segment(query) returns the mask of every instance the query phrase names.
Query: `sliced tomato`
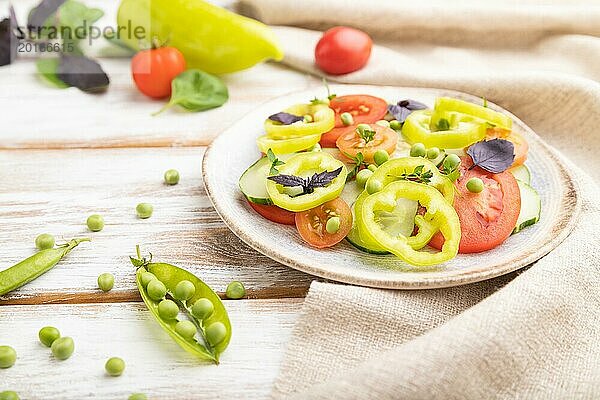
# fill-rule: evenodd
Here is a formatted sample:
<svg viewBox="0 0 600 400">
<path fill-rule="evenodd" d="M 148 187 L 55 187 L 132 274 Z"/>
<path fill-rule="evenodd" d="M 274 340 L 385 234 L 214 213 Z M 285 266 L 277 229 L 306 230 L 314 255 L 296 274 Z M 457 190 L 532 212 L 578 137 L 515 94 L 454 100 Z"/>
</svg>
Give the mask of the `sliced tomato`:
<svg viewBox="0 0 600 400">
<path fill-rule="evenodd" d="M 529 150 L 529 146 L 525 138 L 520 134 L 514 131 L 509 130 L 501 128 L 496 127 L 494 128 L 488 128 L 486 134 L 487 138 L 490 139 L 499 138 L 507 140 L 513 143 L 514 147 L 515 157 L 513 164 L 513 166 L 523 165 L 527 159 L 527 155 Z"/>
<path fill-rule="evenodd" d="M 389 155 L 395 151 L 398 140 L 398 135 L 393 129 L 375 124 L 370 124 L 371 129 L 376 132 L 373 140 L 366 143 L 364 139 L 359 136 L 355 129 L 345 133 L 337 139 L 336 144 L 339 149 L 343 154 L 347 154 L 353 157 L 361 152 L 366 163 L 374 163 L 373 157 L 376 150 L 385 150 Z"/>
<path fill-rule="evenodd" d="M 458 214 L 461 226 L 461 239 L 459 247 L 459 253 L 475 253 L 490 250 L 502 244 L 511 234 L 516 224 L 521 208 L 521 201 L 519 188 L 513 175 L 507 171 L 496 175 L 477 167 L 470 169 L 473 164 L 471 158 L 467 156 L 462 158 L 461 171 L 461 176 L 455 183 L 457 194 L 454 200 L 454 207 Z M 473 177 L 481 178 L 484 183 L 484 190 L 480 193 L 470 193 L 466 187 L 466 183 Z M 430 245 L 438 250 L 442 247 L 444 240 L 442 235 L 438 233 L 431 240 Z"/>
<path fill-rule="evenodd" d="M 291 225 L 295 225 L 295 213 L 283 209 L 277 206 L 273 205 L 266 205 L 256 204 L 249 201 L 250 206 L 259 214 L 265 218 L 271 221 L 282 224 Z"/>
<path fill-rule="evenodd" d="M 295 214 L 295 223 L 301 237 L 310 245 L 317 248 L 323 248 L 330 247 L 338 243 L 346 237 L 352 226 L 352 214 L 350 208 L 346 202 L 339 197 L 309 210 Z M 340 227 L 336 233 L 331 234 L 326 231 L 327 220 L 332 217 L 340 217 Z"/>
<path fill-rule="evenodd" d="M 366 95 L 346 95 L 344 96 L 335 97 L 330 100 L 330 107 L 335 111 L 335 127 L 330 131 L 323 134 L 320 143 L 322 147 L 335 147 L 337 138 L 342 134 L 350 130 L 354 130 L 359 123 L 373 123 L 384 118 L 387 112 L 387 102 L 383 99 L 374 96 Z M 354 125 L 346 126 L 342 123 L 340 115 L 345 112 L 350 113 L 353 117 Z"/>
</svg>

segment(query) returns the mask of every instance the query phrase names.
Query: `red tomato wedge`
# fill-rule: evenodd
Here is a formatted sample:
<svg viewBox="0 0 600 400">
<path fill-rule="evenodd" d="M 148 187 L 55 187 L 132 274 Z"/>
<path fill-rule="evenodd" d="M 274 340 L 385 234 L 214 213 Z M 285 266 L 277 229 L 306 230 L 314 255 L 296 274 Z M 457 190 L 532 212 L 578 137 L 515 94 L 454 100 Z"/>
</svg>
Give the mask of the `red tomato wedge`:
<svg viewBox="0 0 600 400">
<path fill-rule="evenodd" d="M 499 138 L 507 140 L 513 143 L 515 155 L 515 159 L 512 166 L 516 166 L 524 164 L 527 159 L 528 152 L 529 150 L 529 146 L 525 138 L 520 134 L 516 132 L 500 128 L 494 127 L 496 128 L 488 128 L 486 134 L 488 139 L 492 139 Z"/>
<path fill-rule="evenodd" d="M 318 248 L 323 248 L 330 247 L 338 243 L 346 237 L 352 226 L 352 214 L 350 208 L 346 202 L 339 197 L 309 210 L 295 214 L 295 223 L 302 239 L 312 246 Z M 326 231 L 327 219 L 336 216 L 340 218 L 340 226 L 337 232 L 331 234 Z"/>
<path fill-rule="evenodd" d="M 277 206 L 273 205 L 268 205 L 256 204 L 248 201 L 249 205 L 259 214 L 270 221 L 282 224 L 291 225 L 295 225 L 295 213 L 290 211 L 285 210 Z"/>
<path fill-rule="evenodd" d="M 478 167 L 469 170 L 473 163 L 470 157 L 462 157 L 461 176 L 455 183 L 458 193 L 455 197 L 454 206 L 458 214 L 461 226 L 461 239 L 459 247 L 459 253 L 477 253 L 492 249 L 503 243 L 511 234 L 515 226 L 520 212 L 521 204 L 520 192 L 516 181 L 512 174 L 508 172 L 497 174 L 490 173 Z M 466 187 L 466 183 L 473 177 L 481 178 L 484 183 L 484 190 L 480 193 L 470 193 Z M 438 250 L 442 247 L 444 240 L 442 235 L 438 233 L 431 240 L 430 245 Z"/>
<path fill-rule="evenodd" d="M 373 157 L 375 152 L 380 149 L 385 150 L 388 154 L 392 154 L 396 148 L 398 140 L 398 135 L 393 129 L 375 124 L 370 124 L 371 129 L 376 132 L 373 140 L 367 142 L 359 136 L 355 129 L 345 133 L 337 139 L 336 144 L 339 149 L 343 154 L 347 154 L 354 157 L 360 152 L 364 157 L 365 162 L 370 163 L 374 162 Z"/>
<path fill-rule="evenodd" d="M 323 134 L 320 143 L 322 147 L 328 147 L 332 148 L 336 146 L 336 141 L 339 136 L 344 133 L 355 129 L 356 125 L 363 123 L 373 123 L 384 118 L 387 112 L 387 102 L 383 99 L 374 96 L 366 95 L 347 95 L 332 98 L 330 101 L 330 107 L 335 111 L 335 127 L 330 131 Z M 354 125 L 346 126 L 342 123 L 340 115 L 345 112 L 350 113 L 353 117 L 354 121 Z"/>
</svg>

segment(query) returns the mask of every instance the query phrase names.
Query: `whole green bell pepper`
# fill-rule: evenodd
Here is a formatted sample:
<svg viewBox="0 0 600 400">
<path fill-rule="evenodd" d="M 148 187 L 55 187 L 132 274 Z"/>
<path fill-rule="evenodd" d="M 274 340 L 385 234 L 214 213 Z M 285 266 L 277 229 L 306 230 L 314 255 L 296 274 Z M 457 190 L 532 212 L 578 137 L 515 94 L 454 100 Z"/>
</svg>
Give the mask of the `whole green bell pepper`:
<svg viewBox="0 0 600 400">
<path fill-rule="evenodd" d="M 180 50 L 184 55 L 188 68 L 196 68 L 214 74 L 228 73 L 246 69 L 266 59 L 282 60 L 283 54 L 272 31 L 265 25 L 255 20 L 239 15 L 220 7 L 208 3 L 202 0 L 122 0 L 117 17 L 119 38 L 136 50 L 148 45 L 155 39 L 162 43 L 166 43 Z"/>
</svg>

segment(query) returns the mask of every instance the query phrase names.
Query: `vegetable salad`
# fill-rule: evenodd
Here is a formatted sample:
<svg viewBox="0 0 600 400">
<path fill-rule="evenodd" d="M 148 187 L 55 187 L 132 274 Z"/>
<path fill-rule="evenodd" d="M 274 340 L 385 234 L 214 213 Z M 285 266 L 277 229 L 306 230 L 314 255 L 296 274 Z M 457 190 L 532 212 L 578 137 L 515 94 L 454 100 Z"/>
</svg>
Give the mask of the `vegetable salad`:
<svg viewBox="0 0 600 400">
<path fill-rule="evenodd" d="M 309 245 L 318 248 L 332 247 L 345 239 L 361 251 L 384 255 L 392 254 L 413 266 L 430 266 L 450 261 L 460 253 L 475 253 L 488 251 L 500 245 L 511 235 L 537 222 L 541 211 L 540 197 L 530 185 L 531 174 L 525 164 L 529 147 L 522 135 L 512 129 L 512 118 L 489 108 L 486 103 L 476 104 L 449 97 L 437 98 L 433 108 L 412 99 L 402 99 L 393 104 L 375 96 L 358 94 L 341 96 L 330 95 L 327 99 L 314 99 L 304 104 L 293 105 L 265 118 L 265 134 L 257 139 L 257 145 L 263 156 L 243 173 L 238 184 L 252 208 L 263 217 L 280 224 L 295 225 L 301 238 Z"/>
</svg>

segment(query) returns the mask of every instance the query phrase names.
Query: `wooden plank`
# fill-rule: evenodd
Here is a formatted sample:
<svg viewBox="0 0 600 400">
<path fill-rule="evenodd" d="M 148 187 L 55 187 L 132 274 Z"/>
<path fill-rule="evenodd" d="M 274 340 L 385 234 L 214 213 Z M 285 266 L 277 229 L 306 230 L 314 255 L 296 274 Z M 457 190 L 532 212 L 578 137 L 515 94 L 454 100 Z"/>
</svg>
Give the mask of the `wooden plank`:
<svg viewBox="0 0 600 400">
<path fill-rule="evenodd" d="M 128 59 L 103 59 L 102 64 L 112 79 L 112 85 L 107 93 L 99 95 L 86 94 L 74 88 L 60 90 L 44 86 L 35 76 L 35 68 L 33 60 L 24 60 L 8 67 L 0 75 L 0 106 L 3 110 L 2 137 L 0 141 L 0 149 L 16 149 L 21 148 L 36 149 L 134 147 L 194 146 L 208 144 L 235 120 L 263 102 L 291 91 L 305 89 L 314 78 L 293 72 L 275 64 L 262 64 L 250 70 L 223 77 L 230 90 L 230 101 L 220 108 L 197 113 L 173 109 L 154 117 L 150 115 L 162 107 L 163 102 L 149 99 L 140 94 L 131 81 Z M 19 101 L 15 101 L 14 93 L 19 93 Z M 276 84 L 272 82 L 285 82 L 285 85 Z"/>
<path fill-rule="evenodd" d="M 278 300 L 226 301 L 234 331 L 230 346 L 222 356 L 220 366 L 204 364 L 181 349 L 158 325 L 149 314 L 142 303 L 34 306 L 0 306 L 0 344 L 14 347 L 18 355 L 16 364 L 8 369 L 0 370 L 0 390 L 16 390 L 22 399 L 56 400 L 81 398 L 126 399 L 132 392 L 145 392 L 151 399 L 183 399 L 200 398 L 223 399 L 258 399 L 267 398 L 279 367 L 285 346 L 301 306 L 301 299 Z M 49 349 L 40 344 L 37 337 L 38 330 L 45 325 L 56 326 L 64 336 L 73 337 L 75 344 L 75 351 L 72 357 L 64 361 L 54 359 Z M 126 363 L 125 373 L 119 377 L 106 376 L 104 369 L 105 360 L 113 356 L 122 357 Z"/>
<path fill-rule="evenodd" d="M 134 285 L 134 270 L 127 257 L 135 254 L 135 245 L 140 244 L 144 252 L 153 252 L 155 259 L 175 264 L 194 272 L 220 293 L 231 280 L 240 280 L 248 287 L 250 296 L 257 298 L 297 297 L 305 294 L 312 277 L 279 264 L 249 248 L 226 227 L 214 210 L 204 190 L 201 174 L 202 148 L 145 148 L 135 149 L 36 150 L 0 151 L 0 162 L 4 172 L 0 181 L 0 241 L 0 269 L 11 266 L 34 252 L 34 239 L 40 233 L 49 232 L 61 241 L 76 237 L 92 237 L 92 243 L 83 243 L 52 270 L 24 287 L 0 298 L 3 303 L 26 304 L 63 301 L 70 302 L 139 301 Z M 102 272 L 112 272 L 116 278 L 115 288 L 107 295 L 96 289 L 96 277 Z M 102 232 L 88 232 L 86 218 L 94 212 L 103 215 L 106 225 Z M 154 214 L 149 220 L 139 220 L 135 214 L 135 207 L 140 201 L 154 204 Z M 171 167 L 180 171 L 181 179 L 179 185 L 169 186 L 163 183 L 163 172 Z"/>
</svg>

